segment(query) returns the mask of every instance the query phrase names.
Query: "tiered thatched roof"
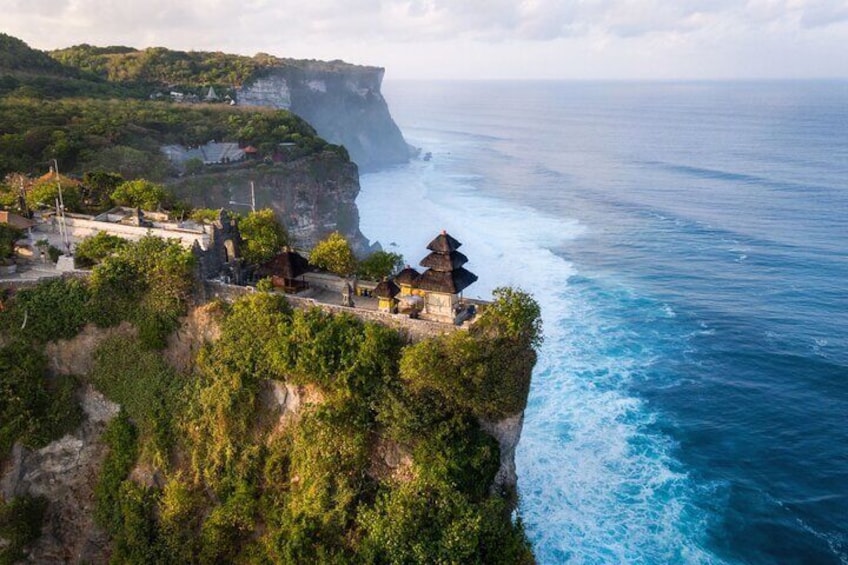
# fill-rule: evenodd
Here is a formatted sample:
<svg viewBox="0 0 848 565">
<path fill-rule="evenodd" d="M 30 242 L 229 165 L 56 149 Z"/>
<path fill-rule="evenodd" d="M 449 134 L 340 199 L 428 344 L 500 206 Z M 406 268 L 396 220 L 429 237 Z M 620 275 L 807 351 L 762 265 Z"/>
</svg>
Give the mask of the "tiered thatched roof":
<svg viewBox="0 0 848 565">
<path fill-rule="evenodd" d="M 445 272 L 462 267 L 469 259 L 459 251 L 453 251 L 448 254 L 437 252 L 432 252 L 420 262 L 421 266 Z"/>
<path fill-rule="evenodd" d="M 432 252 L 421 261 L 420 265 L 428 268 L 419 278 L 416 286 L 423 290 L 428 291 L 457 294 L 476 281 L 479 277 L 462 267 L 468 260 L 465 255 L 457 251 L 462 244 L 444 231 L 426 246 Z"/>
<path fill-rule="evenodd" d="M 453 294 L 457 294 L 478 280 L 478 276 L 461 267 L 449 272 L 442 272 L 431 269 L 427 270 L 421 277 L 418 282 L 418 288 L 425 290 Z"/>
<path fill-rule="evenodd" d="M 427 249 L 440 253 L 449 253 L 458 249 L 462 244 L 457 240 L 451 236 L 443 229 L 442 232 L 427 245 Z"/>
</svg>

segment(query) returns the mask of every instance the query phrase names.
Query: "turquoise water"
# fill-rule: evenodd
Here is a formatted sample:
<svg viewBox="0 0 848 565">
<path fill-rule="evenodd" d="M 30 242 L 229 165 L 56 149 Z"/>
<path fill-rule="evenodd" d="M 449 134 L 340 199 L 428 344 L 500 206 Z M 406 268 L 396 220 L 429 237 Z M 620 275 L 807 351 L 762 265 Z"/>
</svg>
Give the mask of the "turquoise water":
<svg viewBox="0 0 848 565">
<path fill-rule="evenodd" d="M 359 204 L 364 235 L 418 263 L 428 241 L 443 228 L 463 242 L 469 269 L 481 277 L 465 294 L 485 296 L 495 287 L 510 283 L 532 291 L 543 306 L 546 338 L 536 370 L 517 458 L 521 513 L 540 563 L 848 563 L 848 223 L 848 82 L 723 83 L 389 82 L 383 89 L 391 110 L 407 139 L 433 157 L 363 177 Z"/>
</svg>

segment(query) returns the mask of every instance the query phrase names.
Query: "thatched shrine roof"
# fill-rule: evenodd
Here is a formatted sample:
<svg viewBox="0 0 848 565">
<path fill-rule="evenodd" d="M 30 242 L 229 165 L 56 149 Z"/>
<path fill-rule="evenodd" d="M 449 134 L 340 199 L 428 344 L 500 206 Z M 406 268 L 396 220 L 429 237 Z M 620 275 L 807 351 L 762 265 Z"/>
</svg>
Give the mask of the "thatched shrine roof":
<svg viewBox="0 0 848 565">
<path fill-rule="evenodd" d="M 433 269 L 429 269 L 423 273 L 418 281 L 417 287 L 423 290 L 430 291 L 454 294 L 458 294 L 467 287 L 478 280 L 478 276 L 461 267 L 457 269 L 449 272 L 439 271 Z"/>
<path fill-rule="evenodd" d="M 453 251 L 447 254 L 439 252 L 432 252 L 420 262 L 421 266 L 444 272 L 450 271 L 461 267 L 468 262 L 468 258 L 460 252 Z"/>
<path fill-rule="evenodd" d="M 399 287 L 392 281 L 388 280 L 384 280 L 379 283 L 375 288 L 373 292 L 374 295 L 383 298 L 394 298 L 400 291 Z"/>
<path fill-rule="evenodd" d="M 427 245 L 427 249 L 439 253 L 449 253 L 459 248 L 462 244 L 443 230 L 440 234 Z"/>
<path fill-rule="evenodd" d="M 274 275 L 282 277 L 286 279 L 293 279 L 303 274 L 309 270 L 308 260 L 296 252 L 288 250 L 279 254 L 258 268 L 257 273 L 260 276 L 269 276 Z"/>
<path fill-rule="evenodd" d="M 407 266 L 394 277 L 394 281 L 398 284 L 413 285 L 417 282 L 420 277 L 420 273 L 415 269 L 409 266 Z"/>
<path fill-rule="evenodd" d="M 0 224 L 7 224 L 19 230 L 24 230 L 36 225 L 36 222 L 17 214 L 4 211 L 0 211 Z"/>
</svg>

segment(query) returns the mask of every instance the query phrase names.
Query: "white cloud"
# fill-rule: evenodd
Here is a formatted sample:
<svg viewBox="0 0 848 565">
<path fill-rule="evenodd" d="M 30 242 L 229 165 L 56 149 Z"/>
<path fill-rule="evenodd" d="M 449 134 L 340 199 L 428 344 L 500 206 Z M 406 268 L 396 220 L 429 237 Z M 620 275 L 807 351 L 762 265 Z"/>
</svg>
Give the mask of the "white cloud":
<svg viewBox="0 0 848 565">
<path fill-rule="evenodd" d="M 262 51 L 282 56 L 334 58 L 377 64 L 399 60 L 431 67 L 434 73 L 475 73 L 475 69 L 488 68 L 523 76 L 529 69 L 538 67 L 532 57 L 562 61 L 571 56 L 591 54 L 593 71 L 619 72 L 622 67 L 650 75 L 660 68 L 681 69 L 683 54 L 703 60 L 702 67 L 714 69 L 723 65 L 729 75 L 741 64 L 733 58 L 755 57 L 797 60 L 798 52 L 816 59 L 807 66 L 821 70 L 824 60 L 831 76 L 848 76 L 848 65 L 838 46 L 848 44 L 848 0 L 309 0 L 207 0 L 200 2 L 101 0 L 0 0 L 1 31 L 20 37 L 35 47 L 47 49 L 82 43 L 144 47 L 160 45 L 178 49 L 219 50 L 250 55 Z M 753 39 L 778 51 L 765 53 L 749 47 Z M 565 65 L 571 74 L 586 65 Z M 501 67 L 487 62 L 500 57 Z M 752 58 L 746 67 L 757 66 Z"/>
</svg>

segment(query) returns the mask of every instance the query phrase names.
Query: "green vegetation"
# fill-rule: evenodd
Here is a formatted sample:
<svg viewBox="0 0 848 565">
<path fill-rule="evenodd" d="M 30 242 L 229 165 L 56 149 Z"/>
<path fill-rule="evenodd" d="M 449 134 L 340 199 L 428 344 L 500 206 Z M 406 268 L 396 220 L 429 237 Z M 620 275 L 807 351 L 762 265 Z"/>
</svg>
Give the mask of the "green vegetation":
<svg viewBox="0 0 848 565">
<path fill-rule="evenodd" d="M 14 341 L 0 348 L 0 459 L 6 455 L 16 440 L 32 448 L 39 448 L 76 427 L 82 421 L 82 412 L 75 399 L 76 381 L 69 377 L 49 377 L 47 369 L 47 359 L 40 351 L 21 341 Z"/>
<path fill-rule="evenodd" d="M 204 144 L 213 139 L 238 141 L 255 146 L 264 154 L 273 154 L 279 143 L 292 142 L 310 152 L 318 152 L 331 147 L 316 135 L 314 129 L 301 119 L 285 110 L 247 109 L 222 105 L 178 105 L 162 102 L 130 100 L 70 99 L 48 101 L 32 98 L 7 96 L 0 99 L 0 121 L 4 126 L 0 141 L 0 176 L 15 172 L 43 174 L 49 160 L 55 158 L 61 163 L 63 172 L 108 171 L 119 174 L 126 179 L 147 178 L 155 182 L 164 180 L 171 172 L 171 166 L 161 149 L 162 145 L 175 144 L 188 146 Z"/>
<path fill-rule="evenodd" d="M 97 523 L 112 533 L 119 531 L 122 524 L 122 514 L 120 508 L 120 487 L 129 474 L 136 460 L 138 451 L 137 432 L 126 413 L 122 410 L 118 416 L 109 423 L 104 433 L 103 440 L 108 449 L 107 456 L 103 464 L 94 493 L 95 497 L 95 512 L 94 516 Z"/>
<path fill-rule="evenodd" d="M 66 69 L 60 64 L 45 53 L 31 48 L 21 40 L 0 32 L 0 69 L 7 71 L 20 71 L 41 72 L 51 74 L 67 74 Z"/>
<path fill-rule="evenodd" d="M 309 262 L 316 267 L 336 274 L 342 276 L 348 276 L 356 271 L 356 259 L 350 246 L 346 239 L 338 232 L 333 232 L 324 239 L 316 244 L 309 256 Z"/>
<path fill-rule="evenodd" d="M 120 174 L 107 172 L 100 170 L 88 171 L 84 173 L 81 186 L 82 204 L 83 209 L 96 213 L 105 211 L 112 206 L 112 196 L 116 189 L 124 182 L 124 178 Z"/>
<path fill-rule="evenodd" d="M 62 196 L 62 201 L 67 211 L 80 211 L 82 201 L 78 182 L 61 175 L 57 179 L 54 174 L 46 178 L 40 178 L 31 183 L 26 192 L 26 204 L 31 209 L 38 209 L 45 208 L 54 209 L 59 198 L 60 188 Z"/>
<path fill-rule="evenodd" d="M 127 47 L 97 47 L 84 44 L 51 52 L 51 56 L 65 65 L 77 68 L 112 82 L 125 82 L 155 85 L 176 85 L 175 88 L 197 87 L 197 94 L 206 94 L 199 88 L 214 85 L 222 92 L 228 87 L 242 84 L 252 77 L 261 68 L 281 63 L 279 59 L 268 56 L 247 57 L 216 52 L 182 52 L 159 47 L 137 50 Z"/>
<path fill-rule="evenodd" d="M 145 210 L 152 211 L 167 203 L 168 197 L 168 193 L 163 185 L 149 181 L 145 179 L 135 179 L 137 180 L 126 181 L 117 186 L 110 196 L 113 203 L 120 206 L 135 207 Z"/>
<path fill-rule="evenodd" d="M 396 273 L 403 268 L 404 262 L 403 257 L 401 254 L 379 250 L 373 253 L 358 263 L 357 270 L 357 275 L 366 280 L 379 281 Z"/>
<path fill-rule="evenodd" d="M 121 251 L 129 245 L 127 240 L 118 236 L 112 235 L 105 232 L 98 232 L 97 234 L 87 237 L 76 245 L 74 252 L 74 259 L 76 268 L 83 269 L 90 269 L 95 265 L 100 263 L 108 257 Z"/>
<path fill-rule="evenodd" d="M 358 262 L 348 241 L 338 232 L 333 232 L 324 239 L 316 244 L 310 253 L 309 260 L 311 265 L 341 276 L 349 276 L 355 273 L 359 277 L 366 280 L 379 281 L 398 272 L 403 267 L 403 257 L 399 254 L 380 250 L 372 253 L 362 260 Z"/>
<path fill-rule="evenodd" d="M 96 487 L 96 520 L 112 537 L 113 560 L 125 563 L 269 563 L 533 563 L 521 524 L 510 519 L 511 497 L 489 492 L 500 458 L 497 442 L 480 428 L 479 419 L 509 416 L 524 408 L 530 371 L 541 336 L 536 302 L 524 292 L 501 288 L 472 329 L 406 346 L 396 331 L 349 316 L 291 309 L 282 295 L 262 292 L 248 295 L 232 304 L 214 303 L 206 309 L 220 325 L 220 338 L 200 349 L 188 374 L 177 373 L 145 343 L 144 333 L 107 339 L 95 350 L 93 370 L 85 378 L 124 409 L 104 434 L 109 451 Z M 108 256 L 95 269 L 90 284 L 66 289 L 80 293 L 74 302 L 85 313 L 105 288 L 116 301 L 128 305 L 135 296 L 140 310 L 153 298 L 145 294 L 158 278 L 151 273 L 168 263 L 167 243 L 142 242 Z M 55 288 L 37 288 L 17 294 L 0 320 L 18 310 L 22 296 L 37 315 L 69 281 L 58 281 Z M 411 459 L 396 472 L 378 470 L 382 464 L 375 445 L 391 442 Z M 270 387 L 300 395 L 300 410 L 280 420 Z M 140 485 L 128 477 L 138 463 L 160 477 L 163 488 Z M 5 367 L 21 366 L 20 378 L 42 369 L 44 358 L 10 358 Z M 66 335 L 81 327 L 79 318 L 47 325 L 51 336 Z M 29 418 L 3 416 L 3 422 L 47 421 L 34 410 Z M 6 442 L 36 433 L 8 427 Z M 156 261 L 142 266 L 138 254 L 157 255 Z M 60 317 L 71 316 L 71 310 L 59 310 Z"/>
<path fill-rule="evenodd" d="M 21 290 L 16 294 L 8 310 L 0 313 L 0 333 L 41 344 L 58 339 L 68 339 L 76 335 L 89 320 L 90 314 L 91 293 L 87 284 L 81 280 L 56 278 L 46 280 L 34 287 Z"/>
<path fill-rule="evenodd" d="M 138 327 L 140 338 L 146 347 L 157 350 L 164 347 L 167 336 L 176 326 L 178 317 L 183 314 L 193 291 L 194 256 L 174 240 L 166 241 L 157 237 L 147 236 L 107 257 L 93 269 L 89 282 L 92 300 L 96 307 L 92 309 L 92 321 L 105 326 L 112 325 L 122 320 L 130 320 Z"/>
<path fill-rule="evenodd" d="M 136 338 L 114 337 L 99 345 L 94 355 L 95 365 L 88 377 L 91 383 L 109 399 L 119 404 L 138 429 L 142 448 L 141 456 L 159 467 L 168 468 L 168 455 L 173 445 L 173 434 L 174 424 L 171 419 L 178 411 L 182 382 L 157 352 L 146 350 Z"/>
<path fill-rule="evenodd" d="M 482 312 L 480 320 L 467 332 L 457 332 L 421 342 L 407 348 L 400 367 L 401 377 L 416 391 L 436 391 L 451 405 L 468 411 L 479 418 L 497 419 L 520 411 L 528 394 L 532 368 L 536 360 L 535 349 L 542 341 L 540 310 L 538 305 L 528 293 L 509 288 L 501 288 L 494 291 L 495 301 Z"/>
<path fill-rule="evenodd" d="M 198 208 L 191 211 L 190 218 L 192 220 L 199 223 L 211 223 L 219 219 L 220 209 Z"/>
<path fill-rule="evenodd" d="M 157 349 L 164 346 L 166 337 L 174 328 L 179 316 L 183 314 L 193 291 L 194 256 L 177 242 L 146 236 L 136 243 L 126 242 L 101 258 L 88 280 L 68 279 L 53 279 L 44 281 L 32 288 L 19 291 L 4 312 L 0 310 L 0 335 L 13 336 L 41 344 L 58 339 L 67 339 L 77 334 L 86 323 L 94 323 L 104 327 L 115 325 L 125 320 L 133 322 L 139 329 L 139 335 L 146 347 Z M 94 236 L 95 243 L 82 247 L 90 252 L 92 247 L 102 250 L 105 237 Z"/>
<path fill-rule="evenodd" d="M 247 264 L 261 264 L 270 260 L 286 246 L 290 244 L 289 237 L 284 227 L 277 219 L 273 209 L 265 208 L 248 214 L 248 215 L 240 220 L 238 226 L 243 242 L 241 254 Z"/>
<path fill-rule="evenodd" d="M 15 242 L 23 235 L 21 231 L 5 223 L 0 223 L 0 261 L 14 257 Z"/>
<path fill-rule="evenodd" d="M 0 547 L 0 565 L 10 565 L 25 560 L 25 548 L 40 536 L 43 517 L 48 501 L 42 497 L 35 497 L 28 495 L 23 496 L 16 497 L 5 503 L 0 500 L 0 538 L 7 540 L 8 545 Z"/>
</svg>

